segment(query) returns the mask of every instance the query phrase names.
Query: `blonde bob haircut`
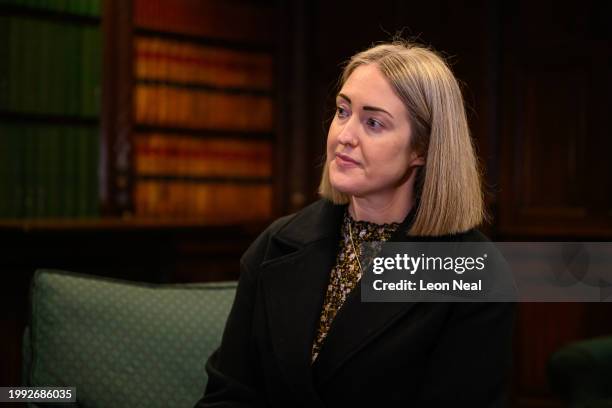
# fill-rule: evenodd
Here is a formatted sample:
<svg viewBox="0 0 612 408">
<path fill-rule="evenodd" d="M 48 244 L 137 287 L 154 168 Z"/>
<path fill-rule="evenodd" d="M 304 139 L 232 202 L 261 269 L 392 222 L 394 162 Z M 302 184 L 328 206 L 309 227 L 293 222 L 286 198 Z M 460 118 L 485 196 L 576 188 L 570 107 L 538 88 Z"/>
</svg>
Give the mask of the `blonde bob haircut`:
<svg viewBox="0 0 612 408">
<path fill-rule="evenodd" d="M 401 40 L 374 46 L 353 56 L 345 66 L 340 79 L 340 89 L 357 67 L 368 64 L 376 64 L 408 111 L 411 124 L 412 148 L 424 157 L 425 165 L 417 169 L 414 191 L 415 201 L 418 205 L 414 221 L 408 235 L 437 236 L 464 232 L 479 225 L 486 219 L 479 167 L 470 136 L 461 90 L 454 76 L 445 61 L 432 50 L 410 42 Z M 329 180 L 329 157 L 325 164 L 319 188 L 319 194 L 337 204 L 349 204 L 349 196 L 334 189 Z"/>
</svg>

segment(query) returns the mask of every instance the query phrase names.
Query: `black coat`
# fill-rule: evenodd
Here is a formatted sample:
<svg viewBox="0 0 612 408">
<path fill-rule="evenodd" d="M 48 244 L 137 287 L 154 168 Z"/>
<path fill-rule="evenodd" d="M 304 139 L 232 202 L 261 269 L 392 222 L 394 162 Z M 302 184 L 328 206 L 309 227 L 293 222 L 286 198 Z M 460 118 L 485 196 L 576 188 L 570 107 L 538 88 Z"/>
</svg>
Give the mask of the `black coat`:
<svg viewBox="0 0 612 408">
<path fill-rule="evenodd" d="M 296 214 L 280 218 L 258 237 L 241 259 L 241 275 L 235 301 L 224 332 L 221 346 L 211 357 L 206 365 L 209 381 L 203 398 L 196 407 L 241 407 L 264 406 L 289 408 L 295 407 L 504 407 L 510 361 L 514 305 L 510 303 L 364 303 L 360 301 L 360 284 L 353 290 L 336 316 L 315 362 L 311 366 L 311 350 L 331 270 L 335 264 L 339 243 L 342 218 L 347 206 L 336 206 L 325 200 L 320 200 Z M 441 241 L 480 241 L 486 238 L 473 229 L 463 234 L 434 238 Z M 410 215 L 392 236 L 391 241 L 415 240 L 404 234 L 410 221 Z"/>
</svg>

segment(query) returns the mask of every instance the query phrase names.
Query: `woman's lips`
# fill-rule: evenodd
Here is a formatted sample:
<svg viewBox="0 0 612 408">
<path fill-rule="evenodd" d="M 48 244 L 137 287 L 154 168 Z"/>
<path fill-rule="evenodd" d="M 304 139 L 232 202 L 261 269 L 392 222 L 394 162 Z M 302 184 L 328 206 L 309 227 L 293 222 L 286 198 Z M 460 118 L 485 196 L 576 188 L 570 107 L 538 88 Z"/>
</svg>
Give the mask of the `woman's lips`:
<svg viewBox="0 0 612 408">
<path fill-rule="evenodd" d="M 338 165 L 345 168 L 357 167 L 360 165 L 357 161 L 346 155 L 340 153 L 336 153 L 336 157 L 335 160 Z"/>
</svg>

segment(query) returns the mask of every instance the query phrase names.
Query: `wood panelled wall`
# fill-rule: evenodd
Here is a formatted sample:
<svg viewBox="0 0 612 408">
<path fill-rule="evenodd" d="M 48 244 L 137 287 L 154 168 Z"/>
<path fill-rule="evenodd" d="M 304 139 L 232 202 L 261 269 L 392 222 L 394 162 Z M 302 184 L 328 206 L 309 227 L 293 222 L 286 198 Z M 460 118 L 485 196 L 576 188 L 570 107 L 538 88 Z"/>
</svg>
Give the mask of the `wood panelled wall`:
<svg viewBox="0 0 612 408">
<path fill-rule="evenodd" d="M 389 40 L 393 34 L 401 30 L 404 36 L 432 46 L 446 56 L 463 87 L 471 129 L 485 173 L 487 200 L 494 221 L 484 228 L 492 239 L 532 241 L 561 240 L 612 240 L 612 161 L 608 157 L 612 148 L 612 140 L 606 121 L 612 105 L 612 58 L 610 26 L 605 17 L 611 14 L 610 6 L 595 0 L 559 2 L 444 1 L 408 2 L 397 0 L 380 0 L 375 2 L 339 0 L 333 2 L 300 0 L 285 6 L 286 43 L 291 45 L 291 54 L 285 54 L 286 74 L 297 78 L 287 90 L 285 106 L 300 106 L 299 112 L 289 109 L 289 114 L 298 115 L 299 137 L 307 137 L 299 145 L 301 150 L 286 150 L 285 155 L 301 157 L 289 173 L 304 184 L 305 190 L 292 193 L 309 201 L 315 200 L 329 121 L 333 114 L 335 86 L 343 61 L 376 41 Z M 546 365 L 549 355 L 567 342 L 599 335 L 612 335 L 611 304 L 531 303 L 519 305 L 516 327 L 512 401 L 514 407 L 559 407 L 563 405 L 547 390 Z M 290 136 L 293 129 L 289 127 L 284 130 Z"/>
</svg>

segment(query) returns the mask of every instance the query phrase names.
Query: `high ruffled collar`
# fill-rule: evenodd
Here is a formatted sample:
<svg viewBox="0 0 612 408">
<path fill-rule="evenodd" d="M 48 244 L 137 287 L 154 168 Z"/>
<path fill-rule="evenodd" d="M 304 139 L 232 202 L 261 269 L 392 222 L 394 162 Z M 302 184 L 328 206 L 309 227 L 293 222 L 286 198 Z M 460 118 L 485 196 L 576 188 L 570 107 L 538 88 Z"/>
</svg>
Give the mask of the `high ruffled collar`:
<svg viewBox="0 0 612 408">
<path fill-rule="evenodd" d="M 344 215 L 342 232 L 345 237 L 349 237 L 352 230 L 353 240 L 360 242 L 385 241 L 397 230 L 401 223 L 393 222 L 395 223 L 389 223 L 379 224 L 367 221 L 358 221 L 353 219 L 350 214 L 349 215 L 348 206 Z"/>
</svg>

